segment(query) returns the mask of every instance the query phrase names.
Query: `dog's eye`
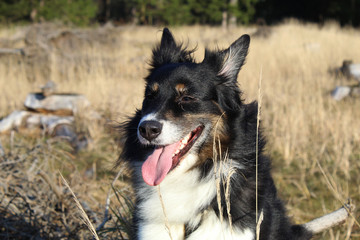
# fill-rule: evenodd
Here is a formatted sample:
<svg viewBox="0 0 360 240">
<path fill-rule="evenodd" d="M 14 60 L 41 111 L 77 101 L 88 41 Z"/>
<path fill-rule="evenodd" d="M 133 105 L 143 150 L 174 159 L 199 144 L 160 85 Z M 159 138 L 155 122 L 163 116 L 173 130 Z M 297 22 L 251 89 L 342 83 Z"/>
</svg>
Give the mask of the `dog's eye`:
<svg viewBox="0 0 360 240">
<path fill-rule="evenodd" d="M 178 99 L 179 103 L 188 103 L 196 100 L 196 98 L 193 98 L 195 97 L 184 95 L 186 96 L 182 96 Z"/>
</svg>

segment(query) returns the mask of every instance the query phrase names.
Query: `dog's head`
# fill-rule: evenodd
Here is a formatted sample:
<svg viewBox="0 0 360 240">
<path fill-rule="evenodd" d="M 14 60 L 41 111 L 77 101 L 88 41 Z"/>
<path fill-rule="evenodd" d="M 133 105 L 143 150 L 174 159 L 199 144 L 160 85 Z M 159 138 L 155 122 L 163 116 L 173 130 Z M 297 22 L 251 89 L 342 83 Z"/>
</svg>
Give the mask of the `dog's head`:
<svg viewBox="0 0 360 240">
<path fill-rule="evenodd" d="M 225 136 L 230 130 L 223 120 L 241 109 L 240 91 L 237 85 L 237 76 L 247 54 L 250 40 L 249 35 L 244 35 L 237 40 L 226 50 L 210 51 L 206 50 L 204 60 L 197 64 L 192 57 L 193 52 L 176 43 L 170 31 L 164 28 L 161 42 L 153 51 L 150 73 L 146 79 L 145 97 L 141 109 L 138 113 L 137 134 L 138 141 L 143 145 L 153 149 L 151 154 L 147 158 L 142 166 L 142 174 L 146 183 L 150 185 L 158 185 L 171 170 L 175 168 L 190 153 L 198 154 L 203 150 L 205 145 L 212 145 L 213 137 L 217 134 Z"/>
</svg>

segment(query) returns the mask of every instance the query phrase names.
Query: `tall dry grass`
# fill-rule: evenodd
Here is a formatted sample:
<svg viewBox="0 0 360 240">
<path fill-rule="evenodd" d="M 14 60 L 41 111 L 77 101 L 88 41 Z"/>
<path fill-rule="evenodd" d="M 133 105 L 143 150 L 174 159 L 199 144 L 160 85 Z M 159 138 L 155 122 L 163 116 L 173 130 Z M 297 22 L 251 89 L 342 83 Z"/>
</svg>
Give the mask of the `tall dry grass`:
<svg viewBox="0 0 360 240">
<path fill-rule="evenodd" d="M 273 157 L 273 172 L 280 194 L 287 203 L 290 214 L 297 223 L 303 222 L 337 208 L 349 197 L 360 203 L 360 201 L 360 99 L 350 99 L 340 102 L 336 102 L 330 98 L 329 93 L 336 85 L 349 83 L 343 78 L 337 78 L 328 73 L 328 68 L 340 66 L 344 59 L 352 59 L 356 62 L 360 62 L 360 31 L 352 28 L 341 28 L 332 22 L 321 27 L 314 24 L 302 24 L 295 21 L 291 21 L 272 28 L 272 34 L 266 38 L 252 38 L 247 62 L 241 71 L 239 77 L 239 84 L 244 93 L 243 97 L 249 102 L 257 99 L 259 73 L 262 68 L 262 122 L 268 142 L 267 152 Z M 111 45 L 94 44 L 85 48 L 73 49 L 73 53 L 78 57 L 70 57 L 65 61 L 61 52 L 53 52 L 49 61 L 50 74 L 45 77 L 36 72 L 31 73 L 37 76 L 31 83 L 28 79 L 25 62 L 1 59 L 0 64 L 0 86 L 2 90 L 0 97 L 0 116 L 4 116 L 12 111 L 21 107 L 27 93 L 33 91 L 50 79 L 58 83 L 60 91 L 83 93 L 88 97 L 95 109 L 115 121 L 121 121 L 137 107 L 141 105 L 144 86 L 143 78 L 147 72 L 146 62 L 150 56 L 152 46 L 161 39 L 161 28 L 149 27 L 121 27 Z M 242 34 L 255 32 L 255 27 L 240 27 L 227 31 L 214 27 L 193 26 L 191 27 L 174 27 L 172 30 L 176 38 L 192 47 L 197 47 L 196 57 L 201 62 L 205 47 L 216 48 L 227 47 Z M 353 228 L 344 226 L 330 230 L 317 239 L 344 239 L 351 233 L 352 238 L 359 237 L 359 227 L 355 224 Z M 317 164 L 324 169 L 336 191 L 332 191 Z M 8 36 L 17 31 L 2 29 L 0 36 Z M 354 214 L 359 219 L 359 211 Z"/>
</svg>

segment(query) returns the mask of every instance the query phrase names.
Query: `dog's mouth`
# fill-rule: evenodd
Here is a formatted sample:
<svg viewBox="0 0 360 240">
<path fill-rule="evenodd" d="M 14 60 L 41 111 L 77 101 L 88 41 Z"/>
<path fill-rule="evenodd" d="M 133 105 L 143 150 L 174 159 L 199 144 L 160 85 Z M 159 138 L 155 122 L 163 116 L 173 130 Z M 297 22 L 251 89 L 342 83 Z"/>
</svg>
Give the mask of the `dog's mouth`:
<svg viewBox="0 0 360 240">
<path fill-rule="evenodd" d="M 168 173 L 177 166 L 178 166 L 182 159 L 189 151 L 202 133 L 205 126 L 201 125 L 189 133 L 186 137 L 175 143 L 164 146 L 157 146 L 154 151 L 146 160 L 142 166 L 142 175 L 144 180 L 147 184 L 151 186 L 155 186 L 161 183 Z"/>
</svg>

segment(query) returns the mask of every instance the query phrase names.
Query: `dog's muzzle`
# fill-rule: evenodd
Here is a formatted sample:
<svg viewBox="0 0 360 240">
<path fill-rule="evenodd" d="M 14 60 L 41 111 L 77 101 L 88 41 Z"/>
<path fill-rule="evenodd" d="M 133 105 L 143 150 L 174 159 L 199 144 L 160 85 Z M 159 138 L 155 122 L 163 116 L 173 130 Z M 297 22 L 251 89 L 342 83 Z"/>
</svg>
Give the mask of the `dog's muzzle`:
<svg viewBox="0 0 360 240">
<path fill-rule="evenodd" d="M 153 140 L 160 135 L 160 134 L 162 130 L 162 125 L 160 122 L 152 120 L 147 120 L 149 121 L 144 121 L 139 125 L 138 129 L 141 136 L 151 142 Z"/>
</svg>

